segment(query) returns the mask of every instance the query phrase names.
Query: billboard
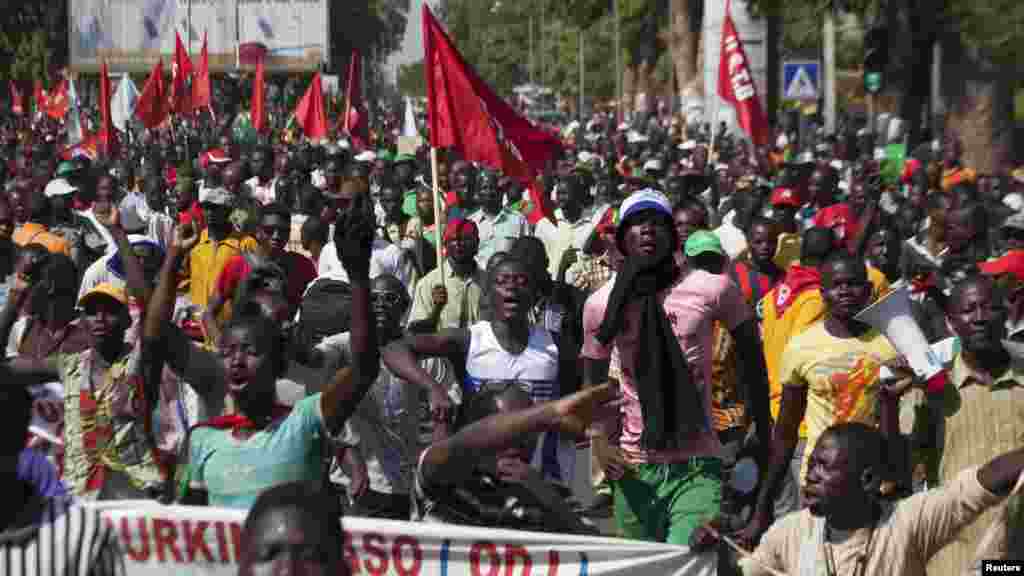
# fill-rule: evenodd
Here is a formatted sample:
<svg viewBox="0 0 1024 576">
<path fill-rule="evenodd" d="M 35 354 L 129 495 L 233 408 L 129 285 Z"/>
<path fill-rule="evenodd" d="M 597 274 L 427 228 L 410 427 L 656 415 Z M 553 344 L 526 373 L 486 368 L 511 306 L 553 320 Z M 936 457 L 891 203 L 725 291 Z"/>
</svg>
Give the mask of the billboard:
<svg viewBox="0 0 1024 576">
<path fill-rule="evenodd" d="M 168 64 L 175 49 L 175 32 L 179 32 L 191 54 L 197 57 L 202 45 L 203 34 L 207 32 L 210 68 L 214 73 L 237 69 L 237 50 L 241 45 L 244 65 L 245 55 L 265 48 L 267 71 L 304 71 L 317 69 L 329 52 L 328 17 L 328 0 L 76 0 L 69 3 L 69 42 L 71 68 L 79 72 L 96 72 L 105 59 L 112 72 L 146 73 L 161 55 Z"/>
</svg>

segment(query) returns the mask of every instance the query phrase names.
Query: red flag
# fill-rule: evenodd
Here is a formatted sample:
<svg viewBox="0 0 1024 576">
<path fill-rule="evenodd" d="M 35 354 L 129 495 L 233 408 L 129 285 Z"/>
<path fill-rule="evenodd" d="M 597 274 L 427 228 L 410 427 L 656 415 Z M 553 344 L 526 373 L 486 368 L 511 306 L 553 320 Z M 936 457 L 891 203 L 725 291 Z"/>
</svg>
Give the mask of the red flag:
<svg viewBox="0 0 1024 576">
<path fill-rule="evenodd" d="M 530 199 L 529 204 L 529 209 L 525 215 L 530 224 L 535 224 L 546 217 L 553 222 L 555 221 L 554 214 L 554 207 L 551 205 L 550 196 L 544 193 L 545 189 L 542 181 L 535 179 L 529 183 L 528 190 Z"/>
<path fill-rule="evenodd" d="M 168 107 L 167 91 L 163 74 L 162 60 L 158 60 L 154 66 L 137 100 L 135 114 L 142 122 L 146 128 L 154 128 L 160 125 L 168 118 L 170 111 Z"/>
<path fill-rule="evenodd" d="M 15 82 L 12 79 L 9 84 L 11 99 L 11 110 L 13 114 L 18 115 L 24 114 L 24 98 L 22 93 Z"/>
<path fill-rule="evenodd" d="M 211 107 L 211 85 L 209 73 L 209 62 L 206 33 L 204 31 L 204 37 L 198 66 L 193 79 L 191 94 L 191 104 L 194 111 L 203 108 Z"/>
<path fill-rule="evenodd" d="M 45 105 L 44 110 L 50 117 L 60 120 L 64 118 L 68 112 L 69 104 L 67 91 L 68 89 L 68 83 L 66 78 L 62 78 L 56 87 L 47 93 L 46 91 L 43 92 Z"/>
<path fill-rule="evenodd" d="M 307 138 L 311 140 L 324 139 L 327 134 L 327 122 L 322 93 L 322 83 L 320 73 L 316 72 L 307 91 L 298 104 L 294 113 L 297 122 L 302 128 Z"/>
<path fill-rule="evenodd" d="M 740 125 L 756 146 L 769 144 L 769 127 L 767 118 L 758 97 L 755 83 L 750 71 L 749 62 L 729 11 L 731 2 L 727 1 L 725 16 L 722 27 L 719 70 L 718 93 L 722 100 L 734 107 Z"/>
<path fill-rule="evenodd" d="M 176 32 L 176 42 L 174 59 L 172 65 L 172 89 L 169 95 L 170 100 L 169 105 L 172 112 L 179 114 L 186 114 L 191 111 L 190 96 L 186 82 L 191 78 L 193 71 L 192 64 L 179 33 Z"/>
<path fill-rule="evenodd" d="M 112 92 L 111 85 L 107 63 L 104 61 L 101 67 L 100 86 L 100 98 L 99 102 L 100 112 L 100 129 L 98 135 L 98 148 L 101 154 L 108 156 L 113 155 L 117 144 L 117 136 L 112 122 L 110 100 L 111 102 Z"/>
<path fill-rule="evenodd" d="M 48 106 L 48 98 L 44 89 L 42 80 L 38 79 L 34 81 L 33 92 L 33 99 L 36 112 L 42 112 L 46 110 Z"/>
<path fill-rule="evenodd" d="M 544 170 L 548 162 L 561 146 L 560 140 L 552 134 L 536 127 L 520 115 L 484 83 L 453 46 L 450 39 L 434 18 L 425 3 L 423 9 L 423 27 L 430 135 L 432 147 L 451 147 L 457 149 L 466 160 L 480 162 L 526 183 L 530 183 L 536 174 Z M 553 214 L 547 201 L 537 205 L 549 218 Z"/>
<path fill-rule="evenodd" d="M 265 106 L 265 82 L 264 59 L 262 56 L 257 61 L 251 101 L 251 119 L 252 125 L 258 133 L 263 133 L 269 128 Z"/>
<path fill-rule="evenodd" d="M 361 149 L 369 144 L 369 131 L 367 118 L 362 100 L 361 73 L 361 54 L 358 49 L 354 49 L 351 56 L 346 91 L 346 105 L 343 120 L 343 129 L 354 141 L 355 147 Z"/>
</svg>

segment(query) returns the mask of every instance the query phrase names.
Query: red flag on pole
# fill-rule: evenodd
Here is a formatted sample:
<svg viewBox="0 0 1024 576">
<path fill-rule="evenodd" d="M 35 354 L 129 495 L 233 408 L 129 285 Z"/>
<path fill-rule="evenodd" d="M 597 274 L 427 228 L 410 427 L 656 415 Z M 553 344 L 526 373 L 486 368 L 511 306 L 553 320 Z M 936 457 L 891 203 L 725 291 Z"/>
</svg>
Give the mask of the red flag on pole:
<svg viewBox="0 0 1024 576">
<path fill-rule="evenodd" d="M 42 80 L 38 79 L 34 81 L 33 92 L 34 105 L 37 112 L 44 112 L 48 107 L 48 98 L 44 89 Z"/>
<path fill-rule="evenodd" d="M 483 163 L 525 183 L 531 183 L 536 174 L 544 170 L 548 162 L 562 145 L 555 135 L 536 127 L 495 94 L 465 61 L 434 17 L 425 3 L 423 9 L 423 28 L 428 105 L 431 146 L 436 148 L 453 147 L 467 160 Z M 551 217 L 554 213 L 544 194 L 537 194 L 534 203 L 544 216 Z"/>
<path fill-rule="evenodd" d="M 265 81 L 264 58 L 260 57 L 257 62 L 250 106 L 250 111 L 252 126 L 259 134 L 264 132 L 269 128 L 265 106 Z"/>
<path fill-rule="evenodd" d="M 113 126 L 111 114 L 111 105 L 110 105 L 112 94 L 111 83 L 107 64 L 105 60 L 101 66 L 100 87 L 100 98 L 99 102 L 100 110 L 100 118 L 101 122 L 98 137 L 98 149 L 101 154 L 107 156 L 113 155 L 117 144 L 117 136 Z"/>
<path fill-rule="evenodd" d="M 368 121 L 362 99 L 361 72 L 361 54 L 358 49 L 354 49 L 351 56 L 346 89 L 346 105 L 343 120 L 343 130 L 351 137 L 356 148 L 362 149 L 369 144 L 369 136 Z"/>
<path fill-rule="evenodd" d="M 169 115 L 169 111 L 167 103 L 167 91 L 163 74 L 162 60 L 158 60 L 154 66 L 137 100 L 135 114 L 142 122 L 145 127 L 152 129 L 163 123 Z"/>
<path fill-rule="evenodd" d="M 179 33 L 176 32 L 176 42 L 174 59 L 172 65 L 172 90 L 170 94 L 170 109 L 176 114 L 186 114 L 191 111 L 190 96 L 187 85 L 188 79 L 192 76 L 193 70 L 192 64 Z"/>
<path fill-rule="evenodd" d="M 13 114 L 21 116 L 20 115 L 24 114 L 24 98 L 22 93 L 18 87 L 15 81 L 11 80 L 9 84 L 11 99 L 11 110 Z"/>
<path fill-rule="evenodd" d="M 307 91 L 298 104 L 294 113 L 297 122 L 302 128 L 307 138 L 311 140 L 324 139 L 327 134 L 327 122 L 323 100 L 321 74 L 317 71 Z"/>
<path fill-rule="evenodd" d="M 68 83 L 66 78 L 62 78 L 56 87 L 48 93 L 44 92 L 45 110 L 48 115 L 53 118 L 59 120 L 63 119 L 66 115 L 69 109 L 68 92 Z"/>
<path fill-rule="evenodd" d="M 211 103 L 211 85 L 209 73 L 209 62 L 206 31 L 204 37 L 198 66 L 194 75 L 191 90 L 191 103 L 193 111 L 200 109 L 209 107 Z"/>
<path fill-rule="evenodd" d="M 757 90 L 742 43 L 730 14 L 730 2 L 726 1 L 725 14 L 722 26 L 718 87 L 718 93 L 722 100 L 734 107 L 739 124 L 756 146 L 769 144 L 769 128 L 767 118 L 757 94 Z"/>
</svg>

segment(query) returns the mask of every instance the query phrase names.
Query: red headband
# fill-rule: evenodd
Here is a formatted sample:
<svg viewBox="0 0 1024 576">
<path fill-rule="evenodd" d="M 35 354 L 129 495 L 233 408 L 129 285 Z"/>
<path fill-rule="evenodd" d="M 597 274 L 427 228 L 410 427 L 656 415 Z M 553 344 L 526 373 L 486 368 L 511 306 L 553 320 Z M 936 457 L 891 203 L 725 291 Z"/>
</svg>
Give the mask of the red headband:
<svg viewBox="0 0 1024 576">
<path fill-rule="evenodd" d="M 447 223 L 443 239 L 445 243 L 465 236 L 471 236 L 475 239 L 479 239 L 479 233 L 477 225 L 473 221 L 461 219 L 453 219 Z"/>
</svg>

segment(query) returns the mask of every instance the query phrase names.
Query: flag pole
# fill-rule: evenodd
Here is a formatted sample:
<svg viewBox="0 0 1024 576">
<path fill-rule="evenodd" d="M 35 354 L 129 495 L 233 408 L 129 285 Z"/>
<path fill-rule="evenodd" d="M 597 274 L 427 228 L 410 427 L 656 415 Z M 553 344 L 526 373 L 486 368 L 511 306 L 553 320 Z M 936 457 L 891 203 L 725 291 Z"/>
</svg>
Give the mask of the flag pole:
<svg viewBox="0 0 1024 576">
<path fill-rule="evenodd" d="M 431 151 L 432 196 L 434 216 L 436 258 L 442 286 L 445 284 L 445 277 L 443 253 L 443 248 L 441 224 L 441 202 L 439 184 L 439 172 L 438 149 L 432 146 Z"/>
</svg>

